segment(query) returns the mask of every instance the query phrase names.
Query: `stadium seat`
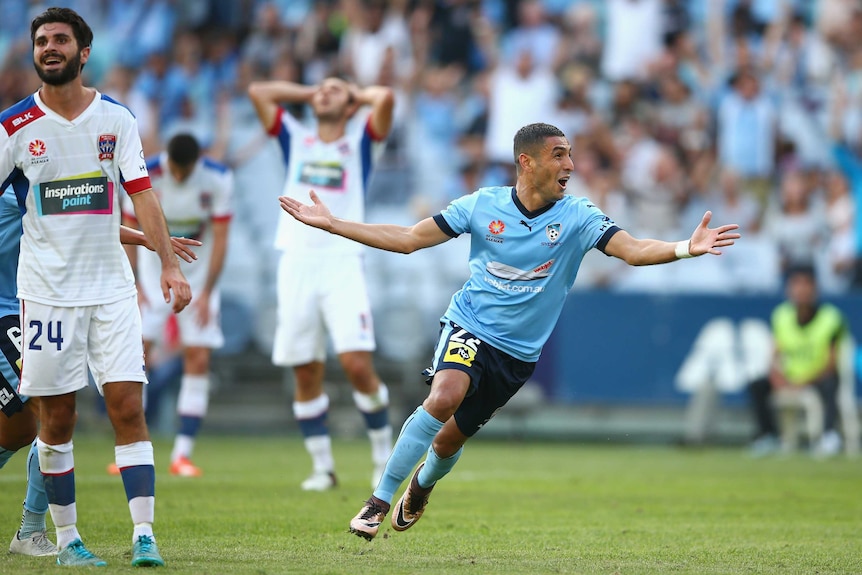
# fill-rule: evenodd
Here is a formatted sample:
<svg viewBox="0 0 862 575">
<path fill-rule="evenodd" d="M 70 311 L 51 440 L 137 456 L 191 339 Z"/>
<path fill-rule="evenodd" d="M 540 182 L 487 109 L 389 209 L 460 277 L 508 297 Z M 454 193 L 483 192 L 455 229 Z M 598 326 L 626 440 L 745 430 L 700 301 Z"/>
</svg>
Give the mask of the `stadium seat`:
<svg viewBox="0 0 862 575">
<path fill-rule="evenodd" d="M 774 394 L 773 401 L 779 415 L 782 437 L 782 445 L 785 450 L 794 450 L 798 447 L 800 435 L 799 418 L 800 411 L 804 415 L 805 425 L 805 433 L 810 445 L 815 445 L 822 434 L 824 413 L 822 404 L 816 391 L 809 388 L 800 389 L 782 389 Z M 856 374 L 855 369 L 855 342 L 852 337 L 848 337 L 840 344 L 838 361 L 839 381 L 838 399 L 839 422 L 845 453 L 851 456 L 858 455 L 860 447 L 860 430 L 859 415 L 855 393 Z"/>
</svg>

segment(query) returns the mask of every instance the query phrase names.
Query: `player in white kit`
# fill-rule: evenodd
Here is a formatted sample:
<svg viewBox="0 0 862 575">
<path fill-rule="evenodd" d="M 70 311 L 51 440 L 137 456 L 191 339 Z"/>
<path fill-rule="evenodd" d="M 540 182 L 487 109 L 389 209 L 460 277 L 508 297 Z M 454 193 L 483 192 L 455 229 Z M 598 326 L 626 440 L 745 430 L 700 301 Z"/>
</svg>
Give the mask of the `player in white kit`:
<svg viewBox="0 0 862 575">
<path fill-rule="evenodd" d="M 210 385 L 209 374 L 211 350 L 220 348 L 224 341 L 220 323 L 220 298 L 218 283 L 225 258 L 230 221 L 232 217 L 231 199 L 233 188 L 233 174 L 227 167 L 201 155 L 200 144 L 191 134 L 176 134 L 167 144 L 166 151 L 149 161 L 147 165 L 153 188 L 160 200 L 171 235 L 202 240 L 203 246 L 197 251 L 198 259 L 194 264 L 180 266 L 194 292 L 194 299 L 189 309 L 176 316 L 183 353 L 183 373 L 177 406 L 179 426 L 171 456 L 169 471 L 172 475 L 195 477 L 201 475 L 201 470 L 191 462 L 195 438 L 207 411 Z M 150 357 L 152 346 L 161 339 L 173 309 L 161 299 L 159 285 L 160 261 L 152 251 L 132 246 L 126 250 L 136 271 L 146 357 Z M 124 203 L 124 222 L 135 228 L 137 223 L 131 201 Z"/>
<path fill-rule="evenodd" d="M 375 371 L 372 360 L 375 342 L 360 245 L 300 224 L 282 212 L 275 243 L 282 252 L 278 273 L 278 320 L 273 351 L 274 364 L 293 367 L 296 382 L 293 409 L 313 464 L 313 473 L 301 484 L 304 490 L 324 491 L 337 485 L 327 421 L 330 400 L 323 387 L 327 335 L 352 386 L 354 402 L 364 417 L 372 448 L 372 482 L 375 486 L 391 450 L 392 430 L 388 420 L 388 390 Z M 286 81 L 254 82 L 248 92 L 264 128 L 279 142 L 288 171 L 283 195 L 305 199 L 311 187 L 321 194 L 339 217 L 362 220 L 368 177 L 391 127 L 394 98 L 390 88 L 373 86 L 360 89 L 339 78 L 329 77 L 318 86 L 305 86 Z M 314 128 L 304 126 L 279 104 L 310 104 L 316 121 Z M 357 113 L 364 105 L 372 108 L 366 116 Z"/>
<path fill-rule="evenodd" d="M 120 468 L 133 524 L 131 564 L 135 566 L 164 566 L 153 534 L 155 478 L 153 452 L 142 408 L 144 374 L 140 318 L 131 266 L 118 241 L 120 221 L 119 192 L 131 194 L 141 226 L 160 257 L 163 298 L 173 301 L 175 312 L 184 309 L 192 295 L 174 254 L 158 199 L 152 192 L 134 116 L 125 107 L 82 84 L 81 71 L 89 58 L 93 35 L 85 20 L 69 8 L 49 8 L 31 21 L 34 66 L 43 84 L 38 91 L 0 114 L 0 190 L 11 185 L 24 211 L 18 273 L 18 297 L 21 301 L 22 364 L 19 394 L 40 397 L 40 427 L 37 443 L 39 462 L 48 497 L 49 509 L 57 532 L 58 564 L 74 566 L 100 566 L 106 564 L 84 546 L 77 527 L 72 436 L 76 420 L 76 391 L 87 387 L 90 371 L 104 400 L 115 434 L 115 459 Z"/>
</svg>

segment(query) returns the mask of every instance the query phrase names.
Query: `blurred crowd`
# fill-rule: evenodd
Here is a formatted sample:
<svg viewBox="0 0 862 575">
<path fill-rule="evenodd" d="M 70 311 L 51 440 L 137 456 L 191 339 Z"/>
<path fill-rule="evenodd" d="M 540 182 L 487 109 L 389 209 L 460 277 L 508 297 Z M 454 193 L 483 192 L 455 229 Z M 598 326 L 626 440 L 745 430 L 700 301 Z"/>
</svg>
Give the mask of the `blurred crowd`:
<svg viewBox="0 0 862 575">
<path fill-rule="evenodd" d="M 396 90 L 396 124 L 369 193 L 369 217 L 409 223 L 440 210 L 452 199 L 482 186 L 513 184 L 512 136 L 521 125 L 542 120 L 559 126 L 573 143 L 576 172 L 569 193 L 589 197 L 631 234 L 674 240 L 687 237 L 708 208 L 715 223 L 740 223 L 743 240 L 723 257 L 693 260 L 677 265 L 635 269 L 597 253 L 588 255 L 576 285 L 581 289 L 739 294 L 780 292 L 785 269 L 800 264 L 815 264 L 823 294 L 841 294 L 862 287 L 862 220 L 856 217 L 855 203 L 862 200 L 862 1 L 853 0 L 174 0 L 67 0 L 93 27 L 96 38 L 84 81 L 127 105 L 136 114 L 147 153 L 156 153 L 175 132 L 192 132 L 206 145 L 208 154 L 236 170 L 236 216 L 225 278 L 225 292 L 241 293 L 245 302 L 274 301 L 272 242 L 283 175 L 278 149 L 261 130 L 244 90 L 251 80 L 278 78 L 313 84 L 334 73 L 363 85 L 384 84 Z M 0 0 L 1 103 L 4 108 L 36 90 L 39 82 L 32 70 L 29 19 L 53 2 Z M 440 314 L 452 289 L 467 277 L 464 268 L 446 269 L 448 258 L 439 254 L 413 262 L 371 256 L 388 307 L 399 300 L 386 290 L 413 291 L 412 301 L 429 302 L 429 313 Z M 428 270 L 437 268 L 444 288 L 429 286 Z M 387 279 L 414 275 L 427 274 L 399 284 Z M 416 299 L 414 290 L 434 291 Z"/>
</svg>

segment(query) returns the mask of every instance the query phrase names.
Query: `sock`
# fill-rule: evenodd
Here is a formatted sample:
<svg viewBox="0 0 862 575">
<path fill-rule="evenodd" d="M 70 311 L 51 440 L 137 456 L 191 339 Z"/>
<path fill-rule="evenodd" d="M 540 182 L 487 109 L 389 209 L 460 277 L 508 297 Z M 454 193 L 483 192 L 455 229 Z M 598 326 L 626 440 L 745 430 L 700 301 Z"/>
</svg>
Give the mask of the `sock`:
<svg viewBox="0 0 862 575">
<path fill-rule="evenodd" d="M 387 386 L 381 382 L 378 391 L 373 394 L 363 394 L 354 390 L 353 397 L 355 403 L 365 420 L 372 451 L 372 461 L 376 466 L 385 464 L 391 452 L 392 440 L 392 429 L 389 423 L 388 409 L 389 403 L 389 395 Z"/>
<path fill-rule="evenodd" d="M 460 457 L 463 451 L 463 446 L 454 454 L 447 458 L 440 458 L 431 446 L 428 451 L 424 466 L 420 471 L 417 478 L 420 487 L 425 488 L 431 487 L 441 478 L 450 472 Z"/>
<path fill-rule="evenodd" d="M 46 531 L 46 516 L 49 506 L 47 495 L 45 489 L 44 480 L 39 467 L 39 457 L 38 450 L 35 440 L 29 451 L 27 460 L 28 478 L 27 490 L 23 508 L 20 532 L 21 537 L 26 538 L 34 532 Z"/>
<path fill-rule="evenodd" d="M 39 463 L 52 519 L 57 531 L 57 546 L 61 549 L 65 547 L 80 536 L 76 527 L 77 516 L 76 512 L 73 442 L 57 445 L 48 445 L 37 438 L 36 443 L 38 451 Z"/>
<path fill-rule="evenodd" d="M 293 411 L 305 440 L 305 446 L 312 459 L 313 468 L 316 473 L 328 473 L 334 471 L 334 460 L 331 447 L 331 442 L 326 421 L 328 416 L 329 400 L 328 395 L 324 394 L 310 401 L 293 403 Z"/>
<path fill-rule="evenodd" d="M 395 492 L 411 472 L 416 464 L 429 448 L 435 435 L 442 428 L 443 423 L 426 412 L 420 405 L 405 422 L 393 449 L 380 482 L 372 495 L 390 504 Z"/>
<path fill-rule="evenodd" d="M 155 478 L 153 449 L 151 441 L 143 441 L 130 444 L 115 446 L 115 462 L 120 469 L 129 507 L 132 521 L 134 525 L 133 541 L 140 535 L 152 535 L 152 526 L 154 519 L 154 500 Z"/>
<path fill-rule="evenodd" d="M 177 410 L 180 416 L 180 428 L 174 444 L 170 461 L 174 461 L 180 457 L 191 457 L 195 438 L 200 428 L 203 419 L 207 412 L 208 408 L 210 381 L 208 375 L 186 375 L 182 377 L 177 406 Z"/>
<path fill-rule="evenodd" d="M 17 451 L 10 450 L 0 447 L 0 469 L 2 469 L 8 461 Z M 3 417 L 7 417 L 4 414 Z"/>
</svg>

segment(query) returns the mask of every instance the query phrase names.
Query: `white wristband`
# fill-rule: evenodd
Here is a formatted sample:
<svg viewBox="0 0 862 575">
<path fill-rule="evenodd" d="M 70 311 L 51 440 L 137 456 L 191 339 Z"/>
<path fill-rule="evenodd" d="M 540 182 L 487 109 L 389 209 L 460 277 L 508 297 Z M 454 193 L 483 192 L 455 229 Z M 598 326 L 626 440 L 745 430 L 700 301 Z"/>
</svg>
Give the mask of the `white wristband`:
<svg viewBox="0 0 862 575">
<path fill-rule="evenodd" d="M 675 254 L 678 259 L 683 259 L 695 257 L 689 252 L 690 244 L 690 240 L 686 240 L 677 242 L 675 246 Z"/>
</svg>

